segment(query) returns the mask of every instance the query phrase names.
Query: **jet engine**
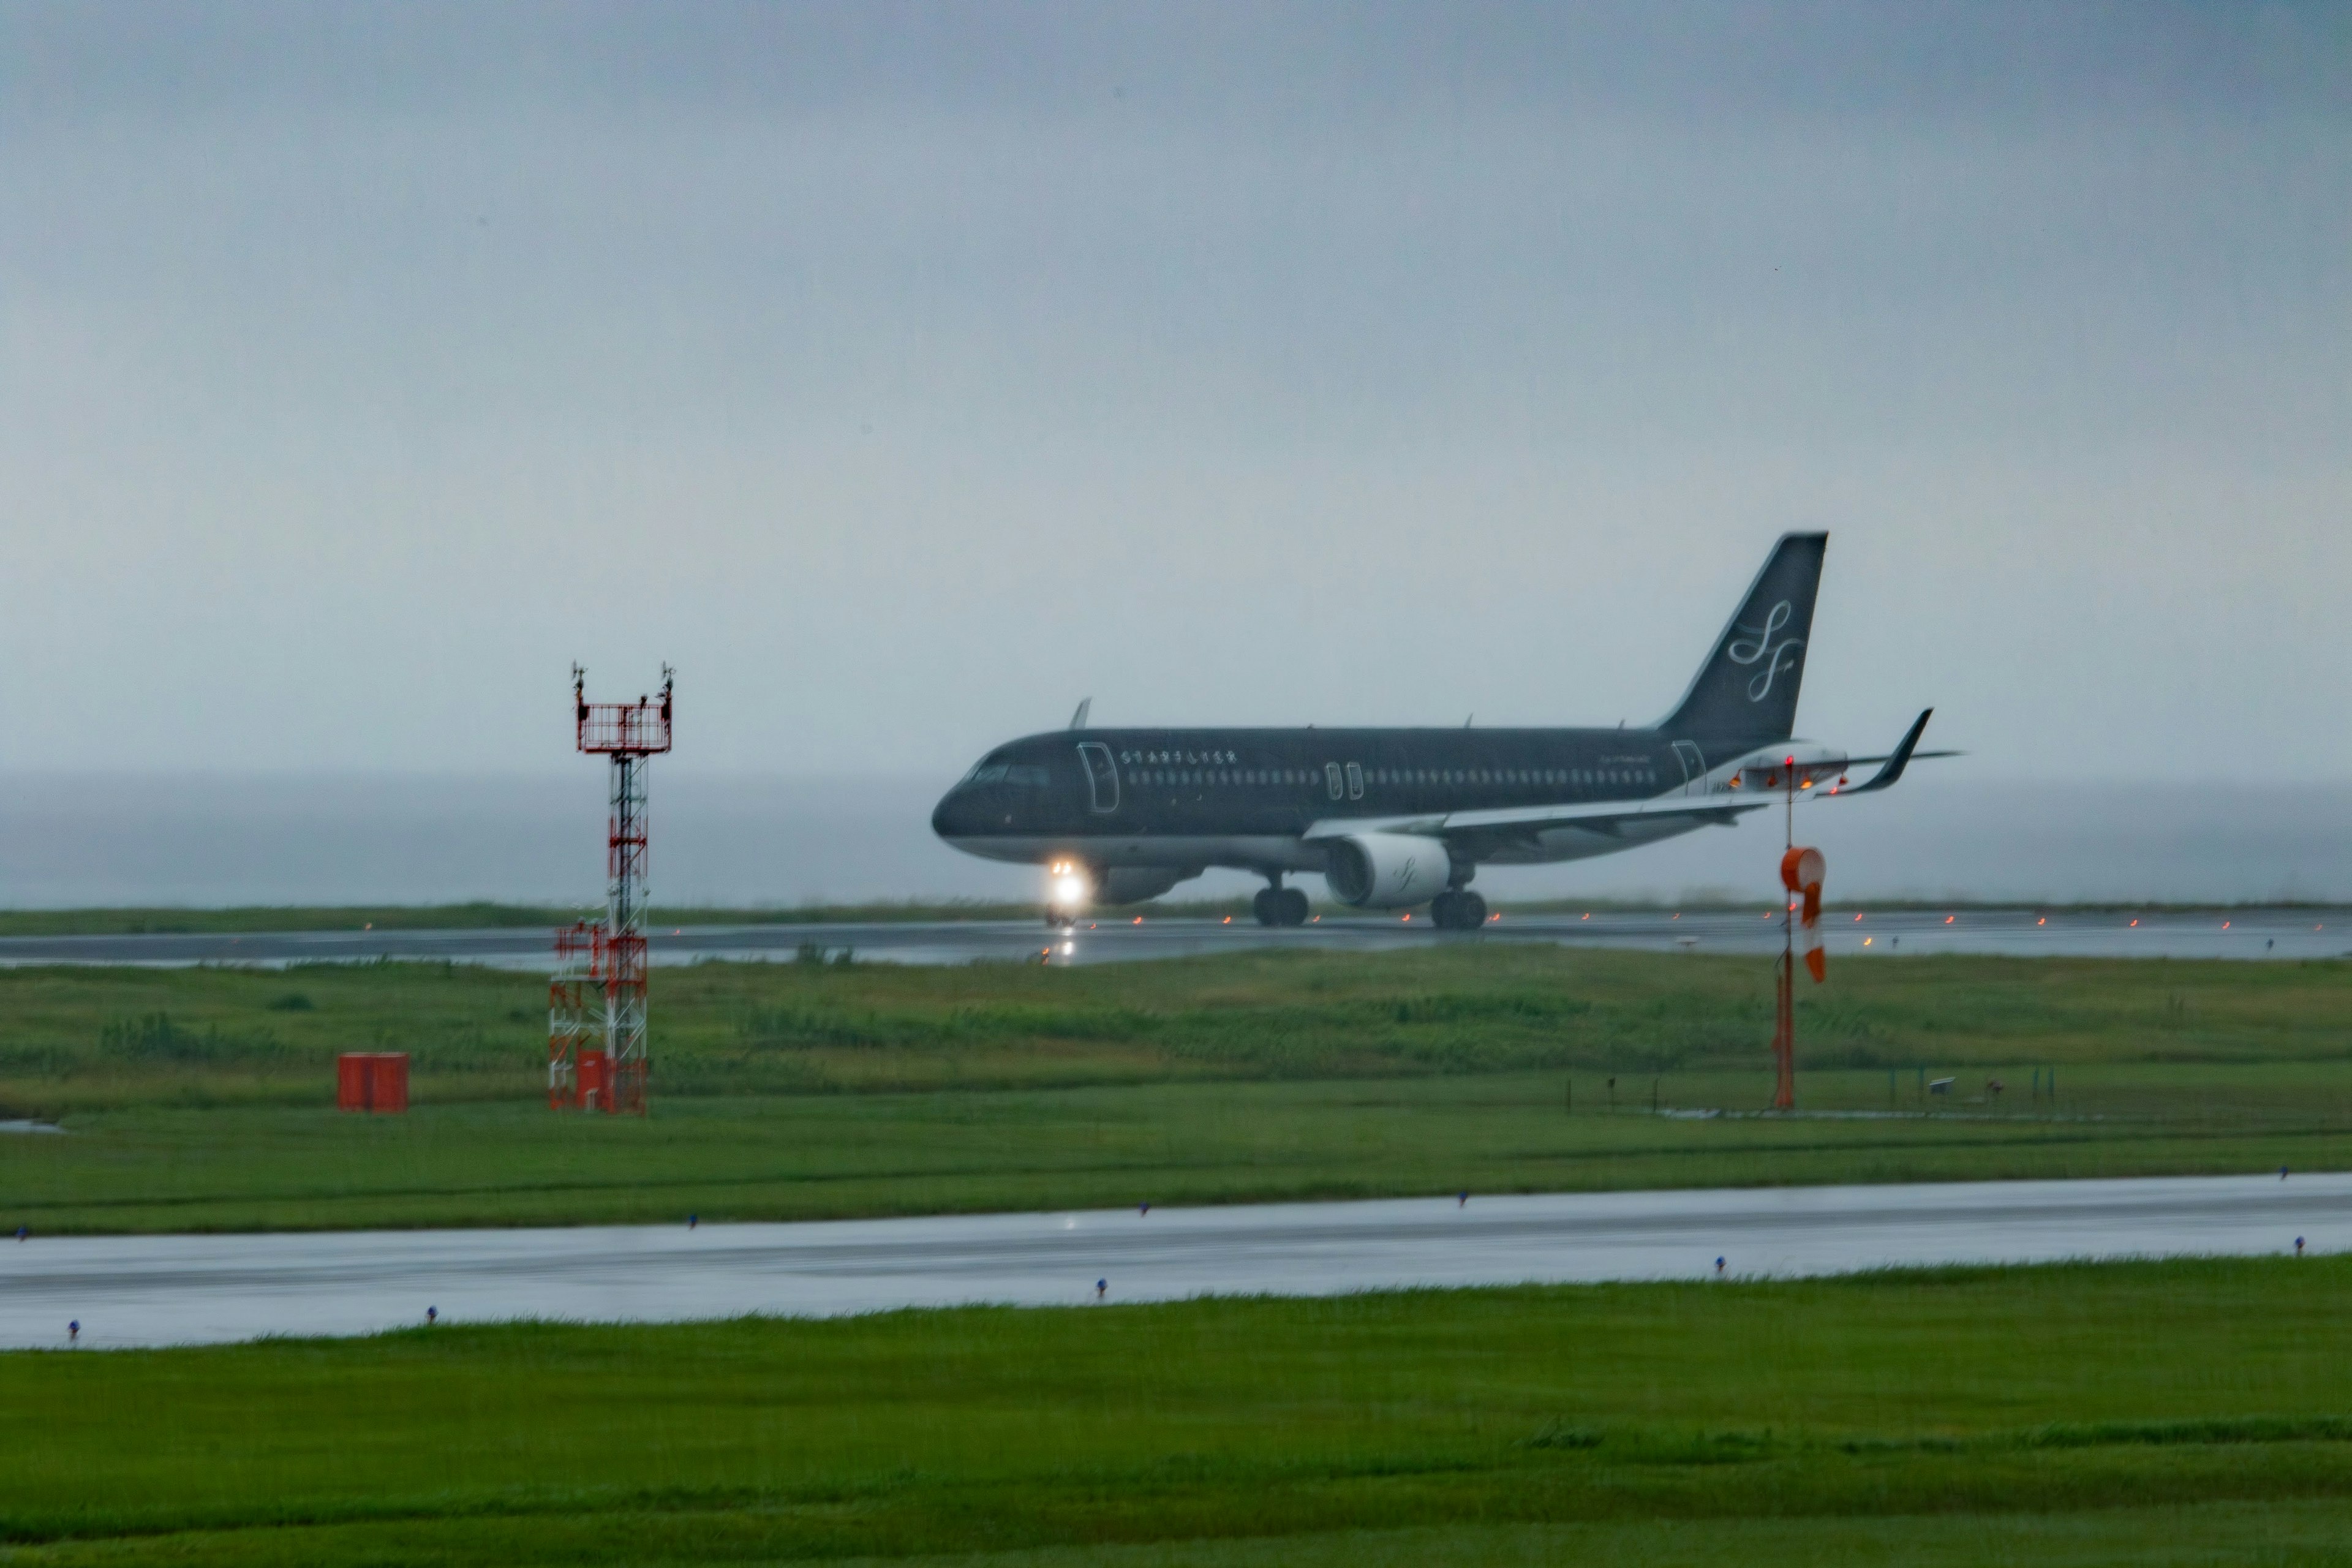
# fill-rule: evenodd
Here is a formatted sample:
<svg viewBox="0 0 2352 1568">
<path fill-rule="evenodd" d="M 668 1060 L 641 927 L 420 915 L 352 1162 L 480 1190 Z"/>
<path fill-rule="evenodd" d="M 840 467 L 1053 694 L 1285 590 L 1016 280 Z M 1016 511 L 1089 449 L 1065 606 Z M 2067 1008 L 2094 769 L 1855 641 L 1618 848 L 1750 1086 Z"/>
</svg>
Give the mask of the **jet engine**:
<svg viewBox="0 0 2352 1568">
<path fill-rule="evenodd" d="M 1444 844 L 1434 838 L 1408 834 L 1366 833 L 1328 840 L 1325 873 L 1331 891 L 1344 902 L 1358 907 L 1396 909 L 1425 903 L 1448 887 L 1453 870 Z"/>
<path fill-rule="evenodd" d="M 1095 902 L 1113 906 L 1141 902 L 1166 893 L 1180 882 L 1200 872 L 1146 867 L 1112 868 L 1098 873 L 1093 893 Z"/>
</svg>

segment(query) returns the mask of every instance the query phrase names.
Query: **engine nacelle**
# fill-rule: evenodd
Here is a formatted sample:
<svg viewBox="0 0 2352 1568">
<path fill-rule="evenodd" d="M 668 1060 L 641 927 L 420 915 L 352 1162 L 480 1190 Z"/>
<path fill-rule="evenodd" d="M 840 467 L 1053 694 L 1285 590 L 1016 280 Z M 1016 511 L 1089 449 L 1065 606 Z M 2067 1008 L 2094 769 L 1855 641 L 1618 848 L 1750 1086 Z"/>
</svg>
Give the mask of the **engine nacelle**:
<svg viewBox="0 0 2352 1568">
<path fill-rule="evenodd" d="M 1112 868 L 1097 874 L 1093 900 L 1103 905 L 1117 906 L 1144 901 L 1166 893 L 1181 881 L 1200 874 L 1197 870 L 1181 870 L 1145 867 Z"/>
<path fill-rule="evenodd" d="M 1328 840 L 1326 877 L 1332 892 L 1343 901 L 1355 907 L 1393 909 L 1423 904 L 1449 887 L 1453 868 L 1444 843 L 1434 838 L 1408 834 L 1366 833 Z"/>
</svg>

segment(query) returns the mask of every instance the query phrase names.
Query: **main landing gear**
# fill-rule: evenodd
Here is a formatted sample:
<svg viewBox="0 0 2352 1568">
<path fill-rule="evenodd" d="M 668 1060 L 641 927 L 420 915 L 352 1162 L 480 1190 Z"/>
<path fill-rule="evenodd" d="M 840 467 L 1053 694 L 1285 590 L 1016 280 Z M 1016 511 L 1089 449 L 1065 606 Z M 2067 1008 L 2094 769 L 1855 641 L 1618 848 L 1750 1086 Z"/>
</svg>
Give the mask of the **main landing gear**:
<svg viewBox="0 0 2352 1568">
<path fill-rule="evenodd" d="M 1298 927 L 1306 923 L 1309 915 L 1309 901 L 1303 890 L 1294 888 L 1284 888 L 1277 884 L 1260 890 L 1254 898 L 1253 910 L 1259 924 L 1269 927 Z"/>
<path fill-rule="evenodd" d="M 1431 920 L 1439 929 L 1459 931 L 1478 930 L 1488 921 L 1487 904 L 1481 895 L 1465 889 L 1449 889 L 1436 895 L 1430 902 Z"/>
</svg>

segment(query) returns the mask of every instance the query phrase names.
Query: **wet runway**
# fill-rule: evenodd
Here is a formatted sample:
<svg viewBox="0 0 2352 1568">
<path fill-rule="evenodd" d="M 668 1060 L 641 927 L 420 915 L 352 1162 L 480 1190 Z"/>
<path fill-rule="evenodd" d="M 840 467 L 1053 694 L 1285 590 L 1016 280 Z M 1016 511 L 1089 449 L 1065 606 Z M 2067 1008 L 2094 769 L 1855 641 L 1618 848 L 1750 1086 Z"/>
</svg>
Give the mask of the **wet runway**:
<svg viewBox="0 0 2352 1568">
<path fill-rule="evenodd" d="M 1296 930 L 1267 930 L 1248 920 L 1100 918 L 1058 934 L 1027 921 L 954 921 L 698 926 L 651 933 L 653 961 L 676 964 L 703 959 L 792 960 L 804 945 L 871 961 L 934 964 L 990 961 L 1077 963 L 1167 958 L 1256 948 L 1380 951 L 1439 942 L 1522 941 L 1673 952 L 1765 952 L 1780 947 L 1778 921 L 1765 915 L 1719 912 L 1598 911 L 1505 917 L 1475 934 L 1436 933 L 1422 918 L 1332 916 Z M 2336 958 L 2352 953 L 2352 910 L 2250 910 L 2207 913 L 2045 912 L 2021 909 L 1831 915 L 1825 922 L 1825 942 L 1832 955 L 1996 952 L 2020 955 L 2267 959 Z M 0 964 L 278 965 L 314 962 L 452 961 L 538 969 L 549 963 L 551 933 L 535 927 L 499 930 L 89 936 L 0 938 Z"/>
<path fill-rule="evenodd" d="M 1563 1194 L 1189 1209 L 987 1215 L 820 1224 L 42 1239 L 0 1245 L 0 1346 L 59 1346 L 72 1320 L 90 1348 L 230 1341 L 268 1334 L 352 1334 L 419 1322 L 431 1306 L 448 1322 L 523 1318 L 669 1321 L 760 1313 L 821 1315 L 974 1302 L 1071 1306 L 1094 1301 L 1098 1279 L 1114 1303 L 1169 1300 L 1210 1293 L 1329 1294 L 1387 1287 L 1708 1278 L 1720 1256 L 1731 1276 L 1802 1276 L 1902 1265 L 2196 1254 L 2292 1254 L 2298 1235 L 2316 1252 L 2352 1248 L 2352 1174 Z"/>
</svg>

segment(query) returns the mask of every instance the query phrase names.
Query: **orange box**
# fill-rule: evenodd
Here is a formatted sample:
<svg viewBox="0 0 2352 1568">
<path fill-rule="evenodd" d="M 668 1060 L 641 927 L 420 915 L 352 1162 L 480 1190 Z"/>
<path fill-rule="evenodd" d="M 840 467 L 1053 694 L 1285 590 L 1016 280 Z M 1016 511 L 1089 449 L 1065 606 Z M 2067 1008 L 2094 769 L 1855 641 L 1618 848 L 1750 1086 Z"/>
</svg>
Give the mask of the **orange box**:
<svg viewBox="0 0 2352 1568">
<path fill-rule="evenodd" d="M 341 1053 L 337 1060 L 337 1103 L 339 1110 L 381 1113 L 404 1113 L 408 1108 L 408 1054 L 387 1052 Z"/>
<path fill-rule="evenodd" d="M 408 1108 L 408 1056 L 404 1053 L 376 1053 L 372 1067 L 370 1080 L 370 1110 L 378 1113 L 404 1113 Z"/>
</svg>

